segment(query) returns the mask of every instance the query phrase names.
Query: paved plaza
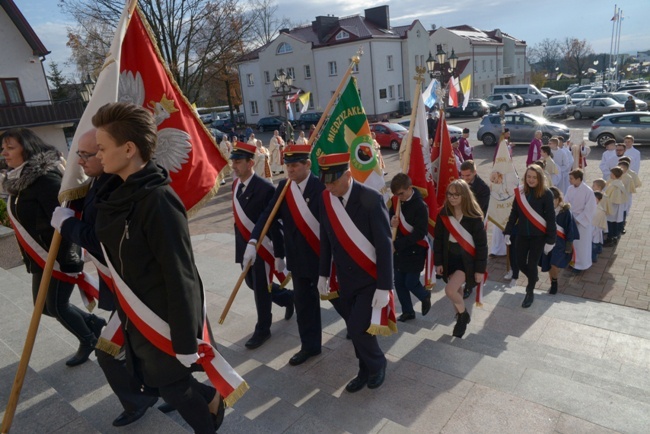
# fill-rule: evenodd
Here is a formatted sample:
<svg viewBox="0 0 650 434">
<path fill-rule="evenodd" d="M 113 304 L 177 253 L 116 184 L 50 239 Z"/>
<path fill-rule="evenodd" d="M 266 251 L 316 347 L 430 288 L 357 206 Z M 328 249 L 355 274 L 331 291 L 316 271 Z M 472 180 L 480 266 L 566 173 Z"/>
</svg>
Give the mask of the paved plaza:
<svg viewBox="0 0 650 434">
<path fill-rule="evenodd" d="M 345 325 L 328 302 L 322 303 L 324 346 L 322 354 L 295 368 L 287 363 L 300 346 L 295 318 L 284 321 L 284 309 L 275 306 L 271 340 L 254 351 L 243 347 L 253 330 L 256 314 L 251 290 L 243 286 L 223 326 L 216 323 L 239 274 L 234 261 L 234 240 L 228 183 L 191 221 L 194 251 L 207 294 L 208 310 L 220 351 L 250 385 L 250 390 L 227 413 L 220 433 L 566 433 L 650 433 L 650 267 L 650 186 L 648 181 L 635 198 L 626 233 L 616 248 L 608 248 L 591 270 L 575 275 L 566 270 L 560 276 L 560 294 L 546 295 L 549 283 L 542 273 L 531 309 L 521 309 L 524 287 L 505 287 L 505 258 L 491 258 L 484 306 L 470 308 L 471 322 L 463 340 L 451 337 L 454 320 L 452 305 L 444 296 L 442 280 L 434 287 L 430 314 L 422 318 L 416 303 L 417 319 L 398 326 L 399 333 L 379 340 L 389 360 L 386 381 L 381 388 L 350 394 L 343 389 L 357 371 L 352 344 L 345 337 Z M 63 363 L 76 350 L 77 340 L 53 319 L 43 318 L 11 433 L 183 433 L 189 430 L 177 413 L 165 415 L 153 408 L 138 422 L 123 428 L 112 428 L 111 421 L 122 411 L 95 361 L 70 369 Z M 32 309 L 30 278 L 21 266 L 0 271 L 0 411 L 4 413 Z M 480 173 L 485 178 L 489 171 L 493 149 L 478 145 L 474 150 Z M 588 161 L 587 180 L 595 178 L 602 150 L 594 147 Z M 641 180 L 650 179 L 650 149 L 642 148 Z M 397 154 L 386 151 L 389 179 L 398 171 Z M 516 146 L 514 161 L 522 169 L 526 146 Z"/>
</svg>

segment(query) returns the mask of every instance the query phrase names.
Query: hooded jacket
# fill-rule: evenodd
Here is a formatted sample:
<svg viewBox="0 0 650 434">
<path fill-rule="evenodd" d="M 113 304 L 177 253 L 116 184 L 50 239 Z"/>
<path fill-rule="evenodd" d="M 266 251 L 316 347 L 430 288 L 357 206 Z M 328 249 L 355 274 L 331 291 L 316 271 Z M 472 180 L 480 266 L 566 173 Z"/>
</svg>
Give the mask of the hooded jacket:
<svg viewBox="0 0 650 434">
<path fill-rule="evenodd" d="M 98 193 L 96 203 L 97 213 L 96 226 L 97 236 L 106 249 L 108 257 L 118 273 L 139 299 L 162 319 L 169 324 L 173 349 L 178 354 L 192 354 L 197 352 L 197 337 L 201 337 L 203 318 L 203 289 L 194 260 L 185 209 L 180 199 L 172 189 L 167 171 L 150 161 L 143 169 L 131 175 L 124 181 L 118 177 L 110 178 Z M 187 375 L 191 371 L 174 358 L 157 349 L 126 317 L 123 307 L 119 305 L 118 313 L 126 332 L 127 366 L 149 386 L 157 387 L 175 382 Z"/>
<path fill-rule="evenodd" d="M 14 178 L 8 177 L 3 180 L 3 188 L 10 194 L 9 203 L 12 214 L 38 244 L 48 252 L 55 231 L 50 224 L 51 218 L 55 208 L 59 205 L 58 196 L 61 185 L 62 175 L 61 167 L 62 161 L 57 151 L 47 151 L 35 155 L 25 162 L 24 166 L 20 169 L 20 175 Z M 61 271 L 69 273 L 77 273 L 82 271 L 83 267 L 80 247 L 62 239 L 57 258 Z M 21 251 L 28 273 L 32 273 L 42 269 L 21 247 Z"/>
</svg>

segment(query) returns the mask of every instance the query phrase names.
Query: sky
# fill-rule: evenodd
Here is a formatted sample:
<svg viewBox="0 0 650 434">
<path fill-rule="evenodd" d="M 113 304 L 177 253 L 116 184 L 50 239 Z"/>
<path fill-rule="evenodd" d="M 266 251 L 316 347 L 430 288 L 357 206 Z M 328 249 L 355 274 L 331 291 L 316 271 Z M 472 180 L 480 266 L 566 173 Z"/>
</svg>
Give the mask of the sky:
<svg viewBox="0 0 650 434">
<path fill-rule="evenodd" d="M 496 28 L 526 42 L 530 48 L 545 38 L 562 40 L 566 37 L 586 39 L 596 53 L 609 53 L 615 4 L 623 10 L 623 19 L 621 29 L 620 52 L 634 54 L 638 51 L 650 50 L 650 33 L 647 26 L 647 20 L 650 15 L 650 0 L 621 0 L 614 2 L 603 0 L 447 0 L 440 1 L 414 0 L 390 0 L 382 2 L 371 0 L 277 0 L 278 15 L 286 17 L 296 24 L 310 23 L 316 16 L 329 14 L 341 17 L 358 14 L 364 15 L 363 9 L 388 4 L 391 24 L 396 26 L 410 24 L 417 18 L 428 30 L 433 23 L 438 27 L 448 27 L 465 24 L 485 30 L 492 30 Z M 75 26 L 70 17 L 63 15 L 55 0 L 14 0 L 50 53 L 45 62 L 56 61 L 67 76 L 73 76 L 75 72 L 73 65 L 66 65 L 71 51 L 66 47 L 68 26 Z"/>
</svg>

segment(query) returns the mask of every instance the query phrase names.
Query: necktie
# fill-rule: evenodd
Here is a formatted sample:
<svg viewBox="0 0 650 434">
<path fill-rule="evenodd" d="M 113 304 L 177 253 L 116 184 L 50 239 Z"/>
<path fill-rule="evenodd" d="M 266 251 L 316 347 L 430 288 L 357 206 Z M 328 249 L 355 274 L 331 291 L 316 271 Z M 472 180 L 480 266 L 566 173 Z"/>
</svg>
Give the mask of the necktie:
<svg viewBox="0 0 650 434">
<path fill-rule="evenodd" d="M 339 197 L 339 199 L 341 202 L 341 203 L 345 209 L 345 205 L 346 205 L 343 197 Z"/>
<path fill-rule="evenodd" d="M 241 183 L 240 183 L 237 190 L 236 197 L 239 198 L 242 194 L 244 190 L 245 184 Z"/>
</svg>

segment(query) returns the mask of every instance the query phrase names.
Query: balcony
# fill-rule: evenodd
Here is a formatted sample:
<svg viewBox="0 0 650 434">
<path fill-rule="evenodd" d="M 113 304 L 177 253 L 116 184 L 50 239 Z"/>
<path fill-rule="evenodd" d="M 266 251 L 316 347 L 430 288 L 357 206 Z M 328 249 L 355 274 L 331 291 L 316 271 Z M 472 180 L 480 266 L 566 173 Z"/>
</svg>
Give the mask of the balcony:
<svg viewBox="0 0 650 434">
<path fill-rule="evenodd" d="M 53 102 L 48 100 L 40 101 L 32 101 L 17 105 L 12 105 L 0 106 L 0 129 L 5 129 L 17 127 L 30 127 L 77 122 L 82 116 L 85 106 L 84 102 L 80 99 L 71 99 L 69 100 Z"/>
</svg>

